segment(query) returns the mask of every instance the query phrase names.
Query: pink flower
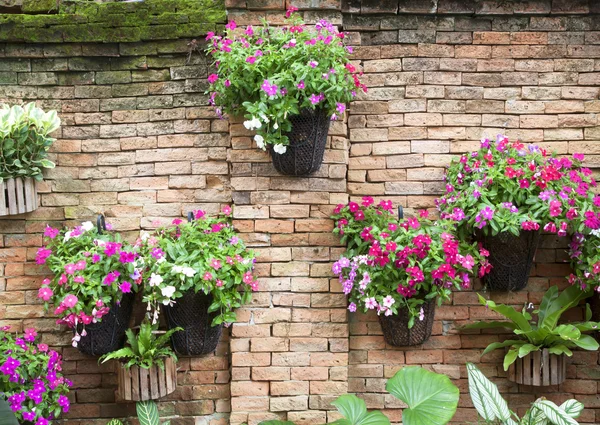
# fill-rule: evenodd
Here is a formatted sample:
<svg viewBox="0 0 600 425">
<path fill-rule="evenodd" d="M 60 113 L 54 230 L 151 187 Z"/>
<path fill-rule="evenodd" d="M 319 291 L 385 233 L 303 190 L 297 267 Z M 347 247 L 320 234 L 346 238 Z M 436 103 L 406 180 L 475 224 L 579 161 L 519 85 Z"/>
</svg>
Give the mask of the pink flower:
<svg viewBox="0 0 600 425">
<path fill-rule="evenodd" d="M 48 257 L 52 254 L 52 250 L 51 249 L 43 248 L 39 248 L 36 254 L 36 264 L 41 265 L 46 263 Z"/>
<path fill-rule="evenodd" d="M 207 272 L 205 272 L 205 274 L 203 276 L 203 280 L 207 281 L 212 280 L 213 277 L 211 273 Z"/>
<path fill-rule="evenodd" d="M 549 213 L 550 217 L 555 217 L 561 214 L 562 210 L 561 206 L 561 202 L 557 200 L 553 200 L 551 201 L 550 202 L 550 206 Z"/>
<path fill-rule="evenodd" d="M 79 260 L 75 265 L 76 270 L 78 270 L 80 271 L 85 269 L 87 265 L 86 261 L 84 260 Z"/>
<path fill-rule="evenodd" d="M 235 30 L 237 26 L 236 22 L 233 20 L 231 20 L 225 27 L 229 30 Z"/>
<path fill-rule="evenodd" d="M 205 40 L 207 40 L 207 41 L 212 39 L 215 35 L 215 33 L 211 31 L 208 31 Z"/>
<path fill-rule="evenodd" d="M 74 282 L 79 283 L 83 283 L 85 282 L 85 278 L 82 276 L 75 276 L 73 280 Z"/>
<path fill-rule="evenodd" d="M 253 36 L 254 34 L 253 28 L 252 25 L 248 25 L 245 31 L 245 34 L 249 36 Z"/>
<path fill-rule="evenodd" d="M 182 223 L 183 221 L 182 219 L 176 218 L 178 219 L 174 219 L 172 222 L 173 225 L 178 225 Z"/>
<path fill-rule="evenodd" d="M 262 86 L 261 84 L 261 89 L 269 96 L 275 96 L 277 95 L 278 87 L 274 84 L 270 84 L 268 80 L 264 80 Z"/>
<path fill-rule="evenodd" d="M 222 280 L 218 279 L 216 281 L 216 285 L 217 287 L 221 287 L 225 284 L 224 283 Z"/>
<path fill-rule="evenodd" d="M 75 274 L 73 273 L 77 270 L 75 264 L 70 263 L 64 266 L 65 273 L 69 274 L 70 275 Z"/>
<path fill-rule="evenodd" d="M 40 343 L 40 344 L 37 345 L 38 350 L 41 352 L 47 352 L 49 348 L 48 345 Z"/>
<path fill-rule="evenodd" d="M 58 281 L 59 286 L 60 285 L 64 285 L 63 284 L 67 283 L 68 279 L 66 275 L 64 274 L 62 274 Z"/>
<path fill-rule="evenodd" d="M 44 287 L 46 286 L 42 287 L 38 290 L 38 298 L 40 298 L 45 301 L 49 301 L 53 295 L 53 291 L 48 287 Z"/>
<path fill-rule="evenodd" d="M 287 10 L 285 15 L 287 19 L 288 18 L 295 12 L 298 11 L 298 8 L 293 6 L 290 6 Z"/>
<path fill-rule="evenodd" d="M 44 231 L 44 236 L 51 238 L 49 239 L 53 239 L 59 234 L 59 230 L 51 227 L 47 225 Z"/>
<path fill-rule="evenodd" d="M 226 205 L 222 207 L 221 212 L 225 215 L 230 215 L 232 212 L 232 210 L 230 206 L 228 205 Z"/>
<path fill-rule="evenodd" d="M 297 88 L 301 90 L 305 88 L 305 84 L 303 80 L 301 80 L 297 86 Z"/>
<path fill-rule="evenodd" d="M 76 296 L 72 294 L 68 294 L 63 300 L 61 304 L 63 307 L 68 308 L 72 308 L 77 304 L 78 300 L 77 296 Z"/>
<path fill-rule="evenodd" d="M 133 252 L 126 252 L 122 251 L 121 253 L 120 251 L 120 256 L 119 261 L 123 264 L 129 263 L 133 263 L 135 260 L 135 253 Z"/>
<path fill-rule="evenodd" d="M 396 231 L 398 227 L 397 224 L 393 223 L 388 223 L 388 230 L 394 232 L 392 231 Z"/>
<path fill-rule="evenodd" d="M 131 283 L 125 281 L 121 283 L 119 287 L 122 292 L 125 293 L 131 293 Z"/>
<path fill-rule="evenodd" d="M 96 254 L 93 254 L 92 259 L 92 261 L 94 264 L 100 261 L 100 255 Z"/>
<path fill-rule="evenodd" d="M 256 60 L 256 57 L 252 56 L 250 56 L 246 58 L 246 62 L 252 64 L 254 64 Z"/>
<path fill-rule="evenodd" d="M 206 213 L 206 212 L 202 210 L 198 210 L 194 212 L 194 215 L 195 219 L 203 219 L 205 217 Z"/>
<path fill-rule="evenodd" d="M 218 79 L 218 75 L 213 73 L 214 74 L 209 75 L 208 80 L 209 83 L 214 84 Z"/>
<path fill-rule="evenodd" d="M 254 279 L 251 272 L 246 272 L 243 276 L 243 282 L 247 284 L 250 284 L 253 280 Z"/>
<path fill-rule="evenodd" d="M 220 260 L 216 259 L 212 259 L 210 263 L 210 265 L 213 269 L 218 270 L 222 267 Z"/>
<path fill-rule="evenodd" d="M 355 220 L 360 221 L 364 220 L 365 219 L 365 215 L 363 211 L 359 210 L 354 213 L 354 216 Z"/>
<path fill-rule="evenodd" d="M 581 153 L 574 153 L 573 156 L 574 159 L 580 161 L 584 161 L 585 155 Z"/>
<path fill-rule="evenodd" d="M 350 212 L 354 213 L 359 210 L 359 205 L 357 203 L 353 202 L 349 202 L 348 207 Z"/>
<path fill-rule="evenodd" d="M 366 196 L 362 198 L 362 204 L 364 207 L 368 207 L 374 203 L 374 202 L 373 198 L 369 196 Z"/>
</svg>

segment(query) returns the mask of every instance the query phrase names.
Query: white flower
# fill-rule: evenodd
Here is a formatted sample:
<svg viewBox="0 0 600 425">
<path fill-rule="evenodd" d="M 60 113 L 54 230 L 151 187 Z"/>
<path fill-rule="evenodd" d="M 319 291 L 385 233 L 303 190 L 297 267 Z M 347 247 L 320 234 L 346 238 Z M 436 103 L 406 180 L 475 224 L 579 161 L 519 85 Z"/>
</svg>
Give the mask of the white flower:
<svg viewBox="0 0 600 425">
<path fill-rule="evenodd" d="M 93 223 L 90 221 L 85 221 L 87 222 L 83 222 L 81 226 L 85 231 L 89 231 L 93 229 L 94 227 Z"/>
<path fill-rule="evenodd" d="M 196 273 L 196 272 L 193 268 L 189 267 L 184 267 L 182 270 L 182 272 L 185 276 L 190 277 L 194 276 Z"/>
<path fill-rule="evenodd" d="M 67 231 L 64 236 L 64 240 L 63 240 L 64 242 L 68 241 L 71 237 L 71 231 Z"/>
<path fill-rule="evenodd" d="M 154 273 L 152 273 L 149 282 L 149 284 L 151 287 L 156 286 L 163 282 L 163 278 L 161 276 Z"/>
<path fill-rule="evenodd" d="M 279 128 L 278 123 L 274 123 L 273 128 L 276 130 Z"/>
<path fill-rule="evenodd" d="M 160 259 L 156 260 L 156 263 L 160 264 L 161 263 L 162 263 L 166 261 L 165 257 L 161 257 Z"/>
<path fill-rule="evenodd" d="M 172 268 L 172 270 L 174 273 L 181 274 L 183 270 L 183 268 L 182 266 L 174 265 Z"/>
<path fill-rule="evenodd" d="M 287 151 L 287 147 L 285 145 L 279 144 L 275 144 L 273 148 L 274 151 L 279 154 L 283 154 Z"/>
<path fill-rule="evenodd" d="M 258 148 L 263 149 L 264 151 L 265 147 L 264 138 L 260 135 L 256 135 L 255 134 L 254 139 L 257 144 Z"/>
<path fill-rule="evenodd" d="M 394 298 L 392 296 L 388 295 L 383 300 L 383 306 L 387 308 L 390 308 L 395 302 Z"/>
<path fill-rule="evenodd" d="M 164 297 L 171 298 L 175 292 L 176 290 L 177 289 L 173 286 L 168 286 L 166 287 L 161 289 L 161 292 Z"/>
<path fill-rule="evenodd" d="M 252 120 L 245 120 L 243 124 L 246 129 L 251 130 L 259 129 L 262 125 L 261 121 L 257 118 L 256 117 L 252 117 Z"/>
<path fill-rule="evenodd" d="M 270 121 L 268 117 L 263 113 L 260 113 L 260 117 L 261 117 L 263 122 L 265 123 L 269 123 Z"/>
<path fill-rule="evenodd" d="M 142 231 L 141 234 L 141 239 L 142 241 L 146 241 L 150 236 L 150 233 L 145 231 Z"/>
</svg>

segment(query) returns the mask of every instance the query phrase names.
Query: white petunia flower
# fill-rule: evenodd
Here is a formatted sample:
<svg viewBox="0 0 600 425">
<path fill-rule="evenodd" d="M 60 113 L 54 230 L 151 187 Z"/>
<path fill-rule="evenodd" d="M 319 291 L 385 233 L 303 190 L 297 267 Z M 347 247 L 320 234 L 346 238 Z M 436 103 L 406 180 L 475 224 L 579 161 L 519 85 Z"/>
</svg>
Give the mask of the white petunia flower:
<svg viewBox="0 0 600 425">
<path fill-rule="evenodd" d="M 276 131 L 279 127 L 278 123 L 274 123 L 273 127 Z"/>
<path fill-rule="evenodd" d="M 196 273 L 196 272 L 193 268 L 189 267 L 184 267 L 182 270 L 182 272 L 185 276 L 190 277 L 194 276 Z"/>
<path fill-rule="evenodd" d="M 71 240 L 71 231 L 67 231 L 64 236 L 64 240 L 63 241 L 65 242 L 69 240 L 70 238 Z"/>
<path fill-rule="evenodd" d="M 287 147 L 285 145 L 279 144 L 275 144 L 273 148 L 274 151 L 279 154 L 283 154 L 287 151 Z"/>
<path fill-rule="evenodd" d="M 183 267 L 178 265 L 174 265 L 172 268 L 172 270 L 174 273 L 178 273 L 178 274 L 182 273 L 183 269 Z"/>
<path fill-rule="evenodd" d="M 255 134 L 254 139 L 257 144 L 258 148 L 263 149 L 264 151 L 265 147 L 264 138 L 260 135 L 256 135 Z"/>
<path fill-rule="evenodd" d="M 168 286 L 166 287 L 161 289 L 161 292 L 164 297 L 171 298 L 175 292 L 176 290 L 177 289 L 173 286 Z"/>
<path fill-rule="evenodd" d="M 152 287 L 156 286 L 162 283 L 163 282 L 163 278 L 161 276 L 154 273 L 152 273 L 149 281 L 149 285 Z"/>
<path fill-rule="evenodd" d="M 90 221 L 85 221 L 87 222 L 83 222 L 81 226 L 85 231 L 89 231 L 93 229 L 94 227 L 93 223 Z"/>
<path fill-rule="evenodd" d="M 258 118 L 254 117 L 253 116 L 251 120 L 245 120 L 243 124 L 246 129 L 251 130 L 259 129 L 262 125 L 261 121 Z"/>
<path fill-rule="evenodd" d="M 142 241 L 146 241 L 150 236 L 150 233 L 145 231 L 142 231 L 140 236 Z"/>
</svg>

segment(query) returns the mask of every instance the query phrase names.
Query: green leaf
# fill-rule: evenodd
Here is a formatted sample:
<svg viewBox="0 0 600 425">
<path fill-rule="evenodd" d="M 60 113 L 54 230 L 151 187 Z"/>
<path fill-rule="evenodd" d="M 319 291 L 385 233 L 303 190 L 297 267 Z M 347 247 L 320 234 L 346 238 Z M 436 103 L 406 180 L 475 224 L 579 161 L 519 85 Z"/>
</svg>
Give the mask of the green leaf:
<svg viewBox="0 0 600 425">
<path fill-rule="evenodd" d="M 516 323 L 505 321 L 483 321 L 479 322 L 468 324 L 459 329 L 484 329 L 503 328 L 515 330 L 517 327 Z"/>
<path fill-rule="evenodd" d="M 548 400 L 537 400 L 532 407 L 539 409 L 545 414 L 549 421 L 551 423 L 555 425 L 578 425 L 578 422 L 574 419 L 565 411 L 554 403 Z"/>
<path fill-rule="evenodd" d="M 505 341 L 492 343 L 488 345 L 482 354 L 482 356 L 490 352 L 499 348 L 503 348 L 517 344 L 522 343 L 522 340 L 507 340 Z"/>
<path fill-rule="evenodd" d="M 450 380 L 447 376 L 428 371 L 420 367 L 410 366 L 400 370 L 387 382 L 386 390 L 409 406 L 403 412 L 403 424 L 408 425 L 444 425 L 452 419 L 457 408 L 459 396 L 459 390 Z"/>
<path fill-rule="evenodd" d="M 507 404 L 500 394 L 497 386 L 487 379 L 483 373 L 472 363 L 467 363 L 467 367 L 469 387 L 469 392 L 475 408 L 481 417 L 488 422 L 499 420 L 506 423 L 511 423 L 511 419 L 512 413 L 509 409 Z"/>
<path fill-rule="evenodd" d="M 572 356 L 572 352 L 569 348 L 562 344 L 560 344 L 552 347 L 548 348 L 549 353 L 551 354 L 560 355 L 564 354 L 568 356 Z"/>
<path fill-rule="evenodd" d="M 7 402 L 4 399 L 0 398 L 0 425 L 19 425 L 18 421 Z"/>
<path fill-rule="evenodd" d="M 579 339 L 581 337 L 581 333 L 579 329 L 571 324 L 564 324 L 566 325 L 561 325 L 555 328 L 554 332 L 558 334 L 561 338 L 565 340 L 572 341 Z"/>
<path fill-rule="evenodd" d="M 559 406 L 562 409 L 570 416 L 573 418 L 575 418 L 579 417 L 581 413 L 584 409 L 584 404 L 574 399 L 569 399 Z"/>
<path fill-rule="evenodd" d="M 518 357 L 519 349 L 518 347 L 514 347 L 508 351 L 504 358 L 503 367 L 506 372 L 509 368 L 509 367 L 516 359 Z"/>
<path fill-rule="evenodd" d="M 526 343 L 526 344 L 521 345 L 518 350 L 518 357 L 521 358 L 525 357 L 527 355 L 533 351 L 536 351 L 540 348 L 536 346 L 535 345 Z"/>
<path fill-rule="evenodd" d="M 158 409 L 156 403 L 151 400 L 146 401 L 141 401 L 136 403 L 136 409 L 140 425 L 159 425 L 159 418 Z"/>
<path fill-rule="evenodd" d="M 332 403 L 345 418 L 335 422 L 339 425 L 389 425 L 390 423 L 389 419 L 380 412 L 376 411 L 371 412 L 367 412 L 366 403 L 361 399 L 352 394 L 347 394 L 341 396 Z"/>
<path fill-rule="evenodd" d="M 596 339 L 588 335 L 581 335 L 579 339 L 571 341 L 577 346 L 586 350 L 593 351 L 597 351 L 600 346 Z"/>
<path fill-rule="evenodd" d="M 111 419 L 113 420 L 109 421 L 107 425 L 123 425 L 123 424 L 120 420 L 116 419 Z"/>
</svg>

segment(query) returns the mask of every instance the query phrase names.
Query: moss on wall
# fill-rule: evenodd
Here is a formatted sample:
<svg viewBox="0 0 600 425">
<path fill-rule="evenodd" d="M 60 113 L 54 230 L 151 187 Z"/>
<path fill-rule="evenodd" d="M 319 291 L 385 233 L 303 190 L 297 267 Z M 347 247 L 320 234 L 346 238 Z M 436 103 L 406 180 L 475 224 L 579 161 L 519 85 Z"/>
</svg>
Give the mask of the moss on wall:
<svg viewBox="0 0 600 425">
<path fill-rule="evenodd" d="M 0 14 L 0 41 L 33 43 L 52 42 L 136 42 L 146 40 L 173 39 L 184 37 L 196 37 L 215 30 L 217 25 L 224 23 L 226 19 L 224 0 L 145 0 L 138 2 L 99 3 L 83 1 L 67 1 L 60 4 L 56 14 Z M 50 11 L 57 6 L 56 0 L 25 0 L 22 10 L 33 12 Z"/>
</svg>

